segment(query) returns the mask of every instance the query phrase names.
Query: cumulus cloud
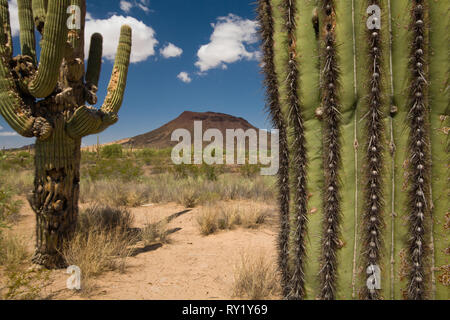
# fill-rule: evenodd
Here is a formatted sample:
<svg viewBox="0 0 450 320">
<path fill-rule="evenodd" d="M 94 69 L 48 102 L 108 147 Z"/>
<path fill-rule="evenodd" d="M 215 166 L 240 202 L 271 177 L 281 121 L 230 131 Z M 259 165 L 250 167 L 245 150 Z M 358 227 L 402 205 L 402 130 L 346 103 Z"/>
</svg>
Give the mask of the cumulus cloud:
<svg viewBox="0 0 450 320">
<path fill-rule="evenodd" d="M 160 53 L 164 58 L 168 58 L 179 57 L 183 52 L 184 51 L 180 48 L 171 43 L 168 43 L 167 45 L 160 49 Z"/>
<path fill-rule="evenodd" d="M 130 11 L 133 6 L 133 4 L 131 2 L 123 0 L 120 1 L 120 6 L 121 10 L 122 10 L 127 13 Z"/>
<path fill-rule="evenodd" d="M 3 128 L 0 124 L 0 130 L 3 130 Z"/>
<path fill-rule="evenodd" d="M 128 13 L 130 12 L 132 8 L 136 7 L 142 10 L 147 13 L 151 11 L 150 10 L 148 6 L 149 4 L 149 0 L 129 1 L 121 0 L 120 3 L 120 7 L 123 12 Z"/>
<path fill-rule="evenodd" d="M 190 83 L 192 80 L 187 72 L 180 72 L 177 76 L 178 79 L 185 83 Z"/>
<path fill-rule="evenodd" d="M 19 36 L 20 32 L 19 20 L 18 13 L 18 7 L 17 0 L 9 0 L 8 2 L 9 6 L 10 20 L 11 29 L 13 37 L 18 36 Z"/>
<path fill-rule="evenodd" d="M 123 24 L 129 25 L 133 31 L 133 43 L 131 55 L 131 62 L 135 63 L 144 61 L 155 54 L 155 47 L 158 43 L 155 37 L 155 31 L 149 26 L 133 17 L 114 15 L 107 19 L 94 19 L 91 15 L 87 15 L 86 20 L 86 46 L 85 51 L 87 56 L 89 48 L 89 39 L 93 33 L 98 32 L 103 35 L 103 57 L 110 61 L 114 61 L 120 34 L 120 29 Z"/>
<path fill-rule="evenodd" d="M 244 59 L 250 60 L 257 59 L 260 55 L 258 51 L 251 51 L 250 45 L 254 44 L 258 41 L 257 32 L 257 22 L 239 17 L 233 14 L 227 16 L 218 18 L 216 23 L 211 24 L 214 30 L 210 38 L 210 43 L 201 46 L 197 53 L 198 60 L 195 64 L 200 70 L 200 72 L 205 72 L 211 69 L 216 68 L 226 69 L 228 64 Z"/>
<path fill-rule="evenodd" d="M 15 136 L 19 135 L 15 132 L 0 132 L 0 136 L 3 137 L 7 137 Z"/>
</svg>

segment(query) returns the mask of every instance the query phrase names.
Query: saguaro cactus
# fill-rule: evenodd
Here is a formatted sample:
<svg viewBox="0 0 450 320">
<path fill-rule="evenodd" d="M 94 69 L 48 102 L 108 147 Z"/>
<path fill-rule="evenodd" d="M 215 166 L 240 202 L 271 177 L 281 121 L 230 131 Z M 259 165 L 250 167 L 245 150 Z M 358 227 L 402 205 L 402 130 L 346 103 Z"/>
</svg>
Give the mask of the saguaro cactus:
<svg viewBox="0 0 450 320">
<path fill-rule="evenodd" d="M 448 145 L 449 119 L 448 100 L 448 16 L 450 2 L 442 0 L 367 0 L 363 1 L 305 0 L 259 0 L 258 10 L 269 111 L 275 126 L 287 132 L 287 143 L 279 143 L 282 160 L 278 179 L 280 214 L 279 261 L 284 299 L 449 299 L 449 256 Z"/>
<path fill-rule="evenodd" d="M 131 30 L 129 26 L 122 26 L 117 54 L 106 98 L 101 108 L 97 109 L 84 104 L 95 104 L 97 100 L 96 94 L 101 65 L 102 49 L 102 37 L 98 33 L 92 36 L 86 76 L 84 64 L 84 31 L 86 8 L 85 0 L 18 0 L 20 29 L 21 55 L 12 57 L 13 49 L 7 0 L 0 0 L 0 57 L 0 113 L 14 130 L 24 137 L 36 137 L 35 152 L 35 173 L 34 190 L 28 199 L 36 215 L 36 250 L 32 260 L 36 263 L 52 268 L 65 266 L 60 253 L 64 241 L 70 238 L 75 226 L 77 217 L 80 174 L 80 155 L 81 139 L 85 136 L 100 132 L 118 121 L 117 114 L 121 105 L 125 88 L 131 49 Z M 38 66 L 35 45 L 35 27 L 42 35 L 40 60 Z"/>
</svg>

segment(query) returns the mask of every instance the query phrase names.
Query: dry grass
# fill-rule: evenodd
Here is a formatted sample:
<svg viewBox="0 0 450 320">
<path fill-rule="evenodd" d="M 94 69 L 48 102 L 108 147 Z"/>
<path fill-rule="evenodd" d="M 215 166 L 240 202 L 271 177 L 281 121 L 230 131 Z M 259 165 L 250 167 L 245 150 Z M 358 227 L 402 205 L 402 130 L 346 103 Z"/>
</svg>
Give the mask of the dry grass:
<svg viewBox="0 0 450 320">
<path fill-rule="evenodd" d="M 81 202 L 86 203 L 94 201 L 100 201 L 103 203 L 114 206 L 124 206 L 135 207 L 149 202 L 156 203 L 162 203 L 175 202 L 190 208 L 210 202 L 249 199 L 261 201 L 273 201 L 276 196 L 275 186 L 273 177 L 266 177 L 258 176 L 251 180 L 247 179 L 242 179 L 239 175 L 227 174 L 220 175 L 216 181 L 212 181 L 202 177 L 195 178 L 189 177 L 185 179 L 177 179 L 174 174 L 168 173 L 156 174 L 149 177 L 143 177 L 138 181 L 132 181 L 126 182 L 119 179 L 110 179 L 96 180 L 84 179 L 81 181 L 80 198 Z"/>
<path fill-rule="evenodd" d="M 140 232 L 140 240 L 143 241 L 145 246 L 157 243 L 165 244 L 170 243 L 168 228 L 167 226 L 168 224 L 166 220 L 158 222 L 147 222 Z"/>
<path fill-rule="evenodd" d="M 280 291 L 279 282 L 275 275 L 277 274 L 275 265 L 262 251 L 257 253 L 252 253 L 248 252 L 242 253 L 240 261 L 236 264 L 234 272 L 233 295 L 237 297 L 246 299 L 257 300 L 276 298 Z"/>
<path fill-rule="evenodd" d="M 0 236 L 0 265 L 4 267 L 6 271 L 12 271 L 18 269 L 26 260 L 30 258 L 30 255 L 27 249 L 24 239 L 17 237 L 11 233 L 6 233 Z"/>
<path fill-rule="evenodd" d="M 225 202 L 222 202 L 214 205 L 208 205 L 202 208 L 197 218 L 197 222 L 201 234 L 206 236 L 214 233 L 219 230 L 230 230 L 238 226 L 241 226 L 245 228 L 256 228 L 265 223 L 270 211 L 265 207 L 257 204 L 251 205 L 229 204 Z"/>
<path fill-rule="evenodd" d="M 106 206 L 94 205 L 81 213 L 77 230 L 72 240 L 66 243 L 62 253 L 68 265 L 76 265 L 81 269 L 82 275 L 82 292 L 87 295 L 93 290 L 94 286 L 92 281 L 94 277 L 99 275 L 107 271 L 115 271 L 124 272 L 126 266 L 125 262 L 127 257 L 131 255 L 136 238 L 130 231 L 131 229 L 132 217 L 129 211 L 124 209 L 114 208 Z"/>
</svg>

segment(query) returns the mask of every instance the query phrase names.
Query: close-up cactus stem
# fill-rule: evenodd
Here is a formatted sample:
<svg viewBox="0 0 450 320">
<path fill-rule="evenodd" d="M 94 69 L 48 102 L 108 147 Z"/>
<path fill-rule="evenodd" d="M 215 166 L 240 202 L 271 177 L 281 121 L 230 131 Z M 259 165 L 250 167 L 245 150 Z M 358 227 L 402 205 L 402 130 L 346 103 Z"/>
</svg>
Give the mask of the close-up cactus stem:
<svg viewBox="0 0 450 320">
<path fill-rule="evenodd" d="M 370 300 L 393 299 L 448 299 L 449 240 L 448 219 L 448 154 L 449 102 L 448 16 L 450 2 L 441 0 L 376 0 L 354 1 L 312 0 L 259 0 L 258 7 L 263 56 L 263 70 L 268 99 L 269 115 L 275 127 L 286 133 L 286 141 L 280 142 L 280 169 L 278 176 L 280 199 L 280 225 L 278 249 L 283 299 L 365 299 Z"/>
</svg>

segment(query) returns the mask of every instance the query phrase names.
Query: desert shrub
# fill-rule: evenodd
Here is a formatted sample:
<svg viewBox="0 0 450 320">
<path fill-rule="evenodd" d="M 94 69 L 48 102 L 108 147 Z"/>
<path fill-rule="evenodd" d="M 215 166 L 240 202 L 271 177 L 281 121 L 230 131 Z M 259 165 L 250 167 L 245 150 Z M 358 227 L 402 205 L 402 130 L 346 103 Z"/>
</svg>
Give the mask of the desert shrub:
<svg viewBox="0 0 450 320">
<path fill-rule="evenodd" d="M 221 167 L 209 165 L 203 163 L 201 167 L 200 166 L 200 171 L 203 176 L 206 180 L 211 181 L 216 181 L 218 180 L 218 176 L 222 173 L 221 168 Z"/>
<path fill-rule="evenodd" d="M 7 171 L 18 171 L 26 169 L 31 169 L 33 166 L 33 157 L 27 152 L 6 152 L 1 156 L 0 167 L 0 171 L 6 172 Z"/>
<path fill-rule="evenodd" d="M 231 174 L 223 174 L 217 177 L 217 181 L 210 181 L 203 177 L 194 178 L 178 179 L 174 174 L 166 173 L 153 175 L 149 177 L 144 177 L 132 182 L 122 181 L 117 178 L 99 179 L 98 180 L 86 179 L 81 180 L 80 199 L 82 202 L 101 201 L 110 205 L 120 205 L 135 206 L 143 204 L 146 202 L 159 203 L 176 202 L 188 207 L 196 206 L 203 203 L 219 201 L 220 200 L 237 200 L 250 199 L 259 201 L 270 202 L 276 199 L 275 181 L 273 177 L 266 177 L 258 176 L 251 180 L 243 180 L 239 175 Z"/>
<path fill-rule="evenodd" d="M 11 192 L 22 195 L 25 195 L 30 192 L 33 188 L 34 175 L 31 170 L 22 170 L 20 171 L 15 171 L 5 172 L 0 179 L 1 183 L 9 188 Z"/>
<path fill-rule="evenodd" d="M 123 156 L 123 150 L 122 145 L 117 144 L 113 144 L 111 145 L 103 146 L 100 153 L 103 158 L 107 158 L 109 159 L 114 158 L 118 158 Z"/>
<path fill-rule="evenodd" d="M 19 200 L 14 200 L 13 193 L 10 188 L 4 185 L 0 185 L 0 226 L 5 227 L 6 224 L 17 220 L 20 208 L 23 203 Z"/>
<path fill-rule="evenodd" d="M 201 234 L 205 236 L 214 233 L 219 230 L 231 230 L 237 226 L 241 226 L 245 228 L 256 228 L 264 223 L 270 212 L 265 208 L 256 205 L 248 206 L 242 206 L 233 204 L 221 203 L 213 205 L 208 205 L 201 209 L 201 210 L 197 217 L 197 223 Z"/>
<path fill-rule="evenodd" d="M 33 268 L 27 269 L 19 269 L 12 271 L 6 273 L 6 288 L 7 290 L 3 298 L 9 300 L 38 300 L 47 298 L 44 291 L 51 283 L 49 270 Z"/>
<path fill-rule="evenodd" d="M 199 192 L 194 189 L 188 188 L 186 189 L 181 189 L 178 193 L 177 203 L 181 204 L 182 205 L 187 208 L 193 208 L 197 206 L 200 202 L 201 198 Z"/>
<path fill-rule="evenodd" d="M 116 179 L 124 181 L 132 181 L 139 180 L 143 173 L 141 168 L 135 165 L 133 161 L 129 159 L 122 160 L 116 159 L 111 159 L 107 160 L 101 159 L 96 161 L 94 165 L 89 166 L 82 171 L 83 175 L 92 180 L 109 179 Z"/>
<path fill-rule="evenodd" d="M 95 229 L 103 230 L 105 231 L 112 230 L 117 228 L 125 232 L 131 229 L 133 222 L 133 217 L 129 210 L 125 209 L 126 208 L 112 207 L 107 205 L 103 205 L 96 203 L 80 212 L 78 220 L 78 232 L 82 232 L 85 230 L 89 231 Z"/>
<path fill-rule="evenodd" d="M 280 290 L 279 285 L 279 281 L 275 275 L 277 274 L 275 265 L 262 251 L 257 253 L 242 253 L 240 261 L 236 264 L 234 272 L 233 294 L 237 297 L 246 298 L 253 300 L 259 300 L 272 298 L 278 294 Z"/>
<path fill-rule="evenodd" d="M 88 180 L 81 181 L 80 196 L 80 200 L 82 203 L 93 202 L 101 202 L 106 205 L 118 207 L 119 206 L 136 207 L 141 205 L 148 201 L 150 191 L 146 184 L 137 182 L 130 182 L 108 179 L 104 179 L 96 181 Z"/>
<path fill-rule="evenodd" d="M 0 265 L 4 266 L 6 271 L 13 271 L 19 268 L 29 257 L 29 253 L 27 249 L 25 241 L 22 239 L 20 239 L 10 233 L 0 234 Z"/>
<path fill-rule="evenodd" d="M 150 245 L 158 242 L 165 244 L 170 242 L 169 237 L 167 226 L 167 220 L 158 222 L 146 223 L 144 227 L 140 231 L 140 240 L 144 242 L 145 245 Z"/>
<path fill-rule="evenodd" d="M 126 259 L 132 253 L 133 247 L 137 240 L 136 235 L 131 232 L 132 215 L 127 210 L 98 205 L 94 205 L 81 213 L 79 221 L 73 238 L 64 244 L 62 253 L 65 260 L 68 265 L 76 265 L 81 269 L 82 275 L 82 291 L 88 295 L 92 287 L 92 278 L 108 271 L 117 271 L 124 272 Z"/>
<path fill-rule="evenodd" d="M 247 178 L 252 178 L 259 174 L 260 172 L 261 167 L 260 165 L 244 164 L 239 167 L 240 174 L 244 177 Z"/>
</svg>

